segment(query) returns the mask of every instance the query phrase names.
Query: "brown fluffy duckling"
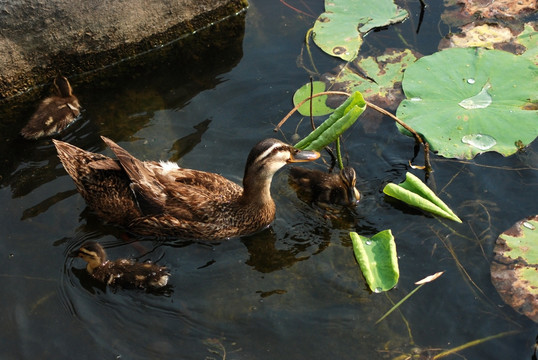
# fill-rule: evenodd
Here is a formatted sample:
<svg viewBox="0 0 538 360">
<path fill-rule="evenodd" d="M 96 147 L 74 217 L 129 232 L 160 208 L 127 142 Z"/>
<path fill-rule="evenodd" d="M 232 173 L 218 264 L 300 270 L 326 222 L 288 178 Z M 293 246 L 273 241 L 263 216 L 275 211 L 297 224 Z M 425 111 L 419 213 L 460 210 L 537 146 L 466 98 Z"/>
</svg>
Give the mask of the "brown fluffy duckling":
<svg viewBox="0 0 538 360">
<path fill-rule="evenodd" d="M 338 172 L 330 174 L 323 171 L 294 167 L 289 171 L 289 183 L 295 188 L 299 195 L 304 197 L 309 201 L 320 204 L 334 205 L 353 206 L 359 202 L 361 196 L 359 192 L 356 188 L 356 171 L 351 167 L 345 167 Z"/>
<path fill-rule="evenodd" d="M 92 277 L 101 282 L 110 286 L 120 286 L 126 288 L 156 289 L 161 288 L 167 285 L 170 274 L 166 267 L 161 266 L 149 262 L 139 263 L 129 259 L 107 260 L 107 256 L 105 251 L 99 243 L 92 241 L 88 241 L 77 250 L 71 254 L 74 257 L 79 257 L 87 262 L 86 270 Z"/>
<path fill-rule="evenodd" d="M 78 190 L 85 199 L 90 208 L 106 221 L 119 224 L 140 235 L 191 238 L 215 240 L 251 234 L 269 226 L 275 217 L 275 205 L 270 192 L 272 178 L 276 171 L 288 163 L 310 161 L 319 158 L 320 154 L 314 151 L 302 151 L 275 139 L 266 139 L 255 145 L 247 159 L 243 180 L 243 187 L 217 174 L 202 171 L 180 168 L 176 163 L 147 161 L 140 161 L 109 139 L 101 137 L 118 158 L 114 160 L 103 155 L 85 151 L 67 143 L 53 139 L 60 159 L 69 175 L 73 178 Z"/>
<path fill-rule="evenodd" d="M 36 139 L 52 135 L 60 132 L 73 122 L 80 115 L 80 105 L 77 98 L 73 95 L 71 86 L 66 77 L 59 75 L 54 79 L 54 86 L 56 91 L 56 95 L 47 98 L 42 101 L 26 126 L 21 131 L 21 135 L 27 139 Z"/>
</svg>

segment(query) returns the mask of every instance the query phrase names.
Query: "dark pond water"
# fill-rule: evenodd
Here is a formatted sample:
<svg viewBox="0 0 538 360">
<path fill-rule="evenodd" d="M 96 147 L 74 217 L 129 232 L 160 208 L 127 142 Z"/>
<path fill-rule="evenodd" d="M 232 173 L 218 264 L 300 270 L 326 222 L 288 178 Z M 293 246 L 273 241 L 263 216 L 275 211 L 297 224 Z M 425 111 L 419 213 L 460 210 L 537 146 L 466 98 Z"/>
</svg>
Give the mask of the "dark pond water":
<svg viewBox="0 0 538 360">
<path fill-rule="evenodd" d="M 332 216 L 302 202 L 288 186 L 286 169 L 276 174 L 272 190 L 277 206 L 277 217 L 270 229 L 254 235 L 216 243 L 142 240 L 126 244 L 121 229 L 105 225 L 91 214 L 59 162 L 50 139 L 24 142 L 17 134 L 36 105 L 34 100 L 5 114 L 1 124 L 0 203 L 0 250 L 1 316 L 0 357 L 4 359 L 115 359 L 391 359 L 414 349 L 449 349 L 471 341 L 510 331 L 516 332 L 462 351 L 449 359 L 531 359 L 538 326 L 503 303 L 490 281 L 489 269 L 495 237 L 521 218 L 537 213 L 538 167 L 536 141 L 526 152 L 506 158 L 488 153 L 468 162 L 432 157 L 434 172 L 430 184 L 463 220 L 463 224 L 439 220 L 386 199 L 381 192 L 387 182 L 402 182 L 413 152 L 413 140 L 399 134 L 391 120 L 366 112 L 347 134 L 343 144 L 350 164 L 356 168 L 363 199 L 355 210 Z M 309 80 L 306 71 L 297 65 L 305 34 L 315 18 L 301 15 L 278 1 L 251 0 L 251 8 L 230 21 L 241 34 L 208 46 L 208 52 L 194 55 L 186 61 L 173 53 L 127 75 L 114 68 L 93 82 L 82 76 L 71 80 L 84 109 L 82 119 L 58 137 L 85 149 L 109 154 L 98 135 L 107 135 L 141 159 L 173 159 L 182 166 L 220 173 L 239 182 L 250 146 L 265 137 L 291 138 L 300 117 L 293 117 L 280 134 L 273 134 L 273 126 L 290 110 L 293 91 Z M 103 290 L 85 277 L 83 261 L 66 257 L 69 252 L 89 238 L 104 244 L 111 258 L 128 257 L 153 260 L 171 268 L 171 292 L 167 294 Z M 396 239 L 401 277 L 397 287 L 386 294 L 370 294 L 353 255 L 349 230 L 368 236 L 391 228 Z M 368 35 L 363 51 L 367 54 L 381 53 L 385 47 L 402 47 L 400 35 L 417 51 L 429 55 L 449 29 L 439 22 L 441 7 L 435 4 L 427 9 L 420 33 L 416 34 L 419 2 L 408 2 L 413 17 L 405 23 Z M 437 271 L 446 271 L 440 280 L 425 286 L 378 326 L 374 322 L 415 287 L 414 282 Z M 313 47 L 319 71 L 329 71 L 339 63 Z M 323 1 L 297 2 L 293 5 L 316 16 L 323 11 Z M 305 121 L 298 131 L 302 136 L 309 131 Z M 217 30 L 205 31 L 217 38 Z M 312 167 L 324 168 L 320 161 Z"/>
</svg>

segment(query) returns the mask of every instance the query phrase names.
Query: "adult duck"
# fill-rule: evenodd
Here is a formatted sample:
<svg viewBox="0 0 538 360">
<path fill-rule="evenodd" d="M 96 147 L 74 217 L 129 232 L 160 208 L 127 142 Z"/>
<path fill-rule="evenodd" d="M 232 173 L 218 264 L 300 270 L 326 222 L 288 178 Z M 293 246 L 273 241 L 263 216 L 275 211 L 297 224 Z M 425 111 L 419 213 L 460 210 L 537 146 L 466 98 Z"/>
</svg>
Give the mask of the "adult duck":
<svg viewBox="0 0 538 360">
<path fill-rule="evenodd" d="M 270 225 L 275 216 L 275 204 L 271 196 L 270 188 L 273 175 L 287 163 L 311 161 L 319 158 L 320 154 L 314 151 L 302 151 L 275 139 L 266 139 L 255 145 L 248 155 L 243 178 L 243 187 L 217 174 L 178 167 L 176 163 L 138 160 L 110 139 L 101 137 L 117 157 L 117 161 L 104 155 L 88 152 L 62 141 L 53 140 L 62 163 L 91 209 L 108 222 L 119 224 L 128 228 L 131 232 L 145 236 L 174 237 L 216 240 L 254 233 Z"/>
</svg>

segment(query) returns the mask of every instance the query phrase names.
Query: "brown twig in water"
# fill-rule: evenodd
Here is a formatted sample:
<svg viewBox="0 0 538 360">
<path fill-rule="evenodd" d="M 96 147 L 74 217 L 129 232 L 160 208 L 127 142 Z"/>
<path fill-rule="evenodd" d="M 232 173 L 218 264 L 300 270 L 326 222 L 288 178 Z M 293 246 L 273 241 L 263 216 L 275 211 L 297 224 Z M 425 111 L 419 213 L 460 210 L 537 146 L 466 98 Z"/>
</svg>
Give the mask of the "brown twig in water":
<svg viewBox="0 0 538 360">
<path fill-rule="evenodd" d="M 309 17 L 313 18 L 316 17 L 311 14 L 309 14 L 297 8 L 296 8 L 282 0 L 280 0 L 281 3 L 287 7 L 297 12 L 298 13 L 302 14 Z M 303 5 L 305 5 L 304 2 Z"/>
</svg>

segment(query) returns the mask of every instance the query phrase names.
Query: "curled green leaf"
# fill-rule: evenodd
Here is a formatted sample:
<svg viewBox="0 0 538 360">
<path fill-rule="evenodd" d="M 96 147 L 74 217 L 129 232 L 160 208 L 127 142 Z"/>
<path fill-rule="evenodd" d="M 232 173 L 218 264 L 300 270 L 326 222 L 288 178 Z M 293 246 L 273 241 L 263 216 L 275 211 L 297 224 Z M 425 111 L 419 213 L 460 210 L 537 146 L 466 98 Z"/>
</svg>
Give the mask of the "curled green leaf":
<svg viewBox="0 0 538 360">
<path fill-rule="evenodd" d="M 408 172 L 406 175 L 406 180 L 399 185 L 392 183 L 387 184 L 383 190 L 385 194 L 400 200 L 412 206 L 414 206 L 442 217 L 444 217 L 460 223 L 462 222 L 456 214 L 425 184 L 416 176 Z"/>
<path fill-rule="evenodd" d="M 331 116 L 327 119 L 317 128 L 306 137 L 297 143 L 295 147 L 302 150 L 315 150 L 319 151 L 329 144 L 334 141 L 346 130 L 353 124 L 366 108 L 366 103 L 360 92 L 354 92 L 346 101 L 335 110 Z"/>
<path fill-rule="evenodd" d="M 354 232 L 350 232 L 354 253 L 363 274 L 371 290 L 377 293 L 391 289 L 397 284 L 399 277 L 399 269 L 395 241 L 390 229 L 379 232 L 369 239 Z"/>
</svg>

